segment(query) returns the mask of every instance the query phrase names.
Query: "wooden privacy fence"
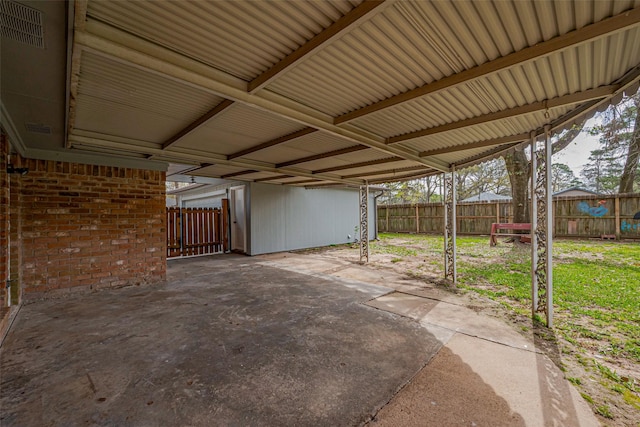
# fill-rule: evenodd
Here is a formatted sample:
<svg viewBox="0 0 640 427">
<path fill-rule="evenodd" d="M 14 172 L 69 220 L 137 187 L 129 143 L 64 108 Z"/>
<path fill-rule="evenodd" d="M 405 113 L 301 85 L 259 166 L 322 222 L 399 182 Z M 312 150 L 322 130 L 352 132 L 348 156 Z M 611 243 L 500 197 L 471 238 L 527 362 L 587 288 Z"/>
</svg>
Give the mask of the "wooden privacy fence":
<svg viewBox="0 0 640 427">
<path fill-rule="evenodd" d="M 167 258 L 219 253 L 227 250 L 228 242 L 226 230 L 227 218 L 220 208 L 189 208 L 167 207 Z"/>
<path fill-rule="evenodd" d="M 634 219 L 640 212 L 640 194 L 620 194 L 601 196 L 575 196 L 554 198 L 552 210 L 554 217 L 554 235 L 558 237 L 591 237 L 614 236 L 618 238 L 640 238 L 640 219 Z M 440 203 L 410 205 L 380 205 L 377 209 L 378 232 L 434 233 L 443 234 L 444 208 Z M 492 223 L 513 223 L 513 217 L 511 201 L 500 201 L 498 202 L 473 202 L 457 204 L 457 233 L 471 235 L 490 234 Z"/>
</svg>

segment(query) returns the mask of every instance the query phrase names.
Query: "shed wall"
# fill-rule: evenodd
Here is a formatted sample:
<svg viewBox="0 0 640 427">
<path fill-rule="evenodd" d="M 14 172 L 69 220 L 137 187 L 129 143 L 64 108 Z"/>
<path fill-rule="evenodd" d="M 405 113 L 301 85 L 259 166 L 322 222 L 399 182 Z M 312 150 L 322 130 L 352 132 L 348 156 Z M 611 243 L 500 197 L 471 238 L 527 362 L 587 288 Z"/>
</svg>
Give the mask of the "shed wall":
<svg viewBox="0 0 640 427">
<path fill-rule="evenodd" d="M 250 188 L 250 251 L 251 255 L 353 242 L 360 233 L 355 231 L 359 223 L 359 197 L 357 189 L 308 189 L 297 187 L 257 183 L 251 183 Z M 375 211 L 373 193 L 369 200 L 369 239 L 375 238 Z"/>
</svg>

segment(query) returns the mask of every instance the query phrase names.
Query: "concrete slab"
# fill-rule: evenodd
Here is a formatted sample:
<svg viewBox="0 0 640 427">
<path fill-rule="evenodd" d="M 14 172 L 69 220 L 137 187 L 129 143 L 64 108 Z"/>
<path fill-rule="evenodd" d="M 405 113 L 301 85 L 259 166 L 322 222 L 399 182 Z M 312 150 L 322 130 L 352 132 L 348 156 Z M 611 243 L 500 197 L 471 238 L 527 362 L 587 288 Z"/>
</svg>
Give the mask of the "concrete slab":
<svg viewBox="0 0 640 427">
<path fill-rule="evenodd" d="M 367 302 L 367 305 L 384 310 L 388 311 L 418 320 L 423 319 L 433 309 L 439 304 L 439 301 L 420 297 L 399 292 L 393 292 L 388 294 Z"/>
<path fill-rule="evenodd" d="M 107 290 L 60 300 L 40 301 L 23 307 L 1 350 L 0 419 L 1 426 L 89 425 L 134 426 L 356 425 L 368 420 L 432 358 L 442 343 L 412 320 L 360 304 L 368 297 L 359 290 L 340 284 L 338 279 L 329 280 L 261 264 L 259 259 L 239 256 L 222 256 L 169 261 L 169 282 L 164 286 Z"/>
<path fill-rule="evenodd" d="M 362 275 L 353 272 L 354 268 L 347 265 L 343 265 L 338 267 L 326 268 L 327 261 L 314 262 L 307 258 L 306 263 L 301 264 L 297 262 L 298 258 L 292 258 L 287 262 L 261 261 L 260 265 L 272 266 L 281 269 L 300 274 L 308 275 L 314 277 L 324 280 L 328 280 L 340 285 L 356 290 L 366 295 L 363 301 L 375 298 L 393 292 L 394 289 L 367 281 L 353 279 L 356 277 L 361 277 Z M 351 273 L 344 274 L 344 270 L 352 270 Z"/>
<path fill-rule="evenodd" d="M 597 426 L 595 415 L 550 360 L 535 349 L 534 343 L 501 321 L 472 310 L 473 300 L 423 283 L 342 260 L 314 254 L 278 254 L 253 258 L 235 255 L 170 260 L 166 286 L 114 290 L 27 305 L 23 309 L 0 352 L 0 422 L 1 426 L 80 425 L 204 426 L 285 425 L 361 425 L 375 416 L 370 425 L 407 426 Z"/>
<path fill-rule="evenodd" d="M 599 424 L 585 402 L 563 377 L 562 372 L 544 355 L 460 334 L 456 334 L 425 368 L 386 406 L 381 410 L 370 424 L 376 426 L 501 426 L 509 427 L 528 426 L 598 426 Z"/>
<path fill-rule="evenodd" d="M 366 303 L 367 305 L 415 319 L 428 329 L 432 326 L 435 326 L 511 346 L 530 350 L 534 350 L 534 345 L 526 338 L 501 321 L 478 313 L 464 306 L 443 301 L 398 292 L 394 292 L 379 297 Z"/>
</svg>

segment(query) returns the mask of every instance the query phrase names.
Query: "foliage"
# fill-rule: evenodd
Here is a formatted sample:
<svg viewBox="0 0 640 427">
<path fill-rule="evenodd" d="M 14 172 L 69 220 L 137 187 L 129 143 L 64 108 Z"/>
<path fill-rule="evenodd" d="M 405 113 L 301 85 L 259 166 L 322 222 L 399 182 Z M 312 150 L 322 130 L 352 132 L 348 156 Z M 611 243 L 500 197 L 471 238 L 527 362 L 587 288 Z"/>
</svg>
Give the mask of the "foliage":
<svg viewBox="0 0 640 427">
<path fill-rule="evenodd" d="M 569 166 L 565 164 L 561 163 L 552 163 L 552 190 L 554 193 L 568 189 L 574 187 L 583 186 L 582 182 L 577 178 Z"/>
<path fill-rule="evenodd" d="M 583 169 L 581 174 L 588 188 L 600 194 L 615 194 L 619 183 L 619 178 L 622 171 L 622 166 L 619 162 L 619 158 L 612 155 L 611 151 L 606 149 L 597 149 L 592 151 L 589 157 L 589 163 Z"/>
<path fill-rule="evenodd" d="M 632 96 L 624 99 L 619 104 L 611 106 L 599 116 L 601 123 L 588 130 L 590 134 L 599 136 L 600 147 L 592 151 L 588 164 L 581 173 L 590 188 L 597 192 L 608 193 L 640 191 L 640 122 L 640 92 Z"/>
<path fill-rule="evenodd" d="M 456 188 L 458 200 L 461 200 L 484 193 L 488 192 L 501 195 L 510 195 L 510 187 L 507 172 L 502 161 L 496 159 L 485 162 L 481 164 L 465 168 L 457 171 L 457 186 Z"/>
<path fill-rule="evenodd" d="M 397 182 L 392 182 L 384 184 L 388 191 L 380 198 L 381 204 L 411 204 L 437 202 L 441 200 L 440 192 L 442 175 L 435 175 L 414 180 Z"/>
</svg>

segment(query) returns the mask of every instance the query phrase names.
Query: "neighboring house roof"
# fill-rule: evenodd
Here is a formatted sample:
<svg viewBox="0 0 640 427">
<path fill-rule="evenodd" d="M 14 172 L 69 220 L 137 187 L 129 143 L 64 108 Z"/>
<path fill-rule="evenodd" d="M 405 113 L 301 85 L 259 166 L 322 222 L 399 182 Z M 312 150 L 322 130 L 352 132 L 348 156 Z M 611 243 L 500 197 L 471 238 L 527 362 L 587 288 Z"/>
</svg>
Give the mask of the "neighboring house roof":
<svg viewBox="0 0 640 427">
<path fill-rule="evenodd" d="M 574 195 L 595 195 L 599 194 L 595 192 L 590 190 L 579 187 L 575 186 L 577 187 L 573 187 L 557 192 L 554 193 L 553 196 Z M 581 194 L 575 194 L 577 193 L 583 193 Z M 569 193 L 574 193 L 572 194 L 567 194 Z"/>
<path fill-rule="evenodd" d="M 509 200 L 513 199 L 509 196 L 500 195 L 493 193 L 489 192 L 485 192 L 465 199 L 459 202 L 468 202 L 489 201 L 493 201 Z"/>
</svg>

